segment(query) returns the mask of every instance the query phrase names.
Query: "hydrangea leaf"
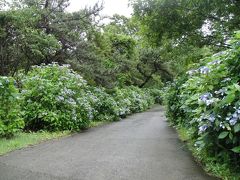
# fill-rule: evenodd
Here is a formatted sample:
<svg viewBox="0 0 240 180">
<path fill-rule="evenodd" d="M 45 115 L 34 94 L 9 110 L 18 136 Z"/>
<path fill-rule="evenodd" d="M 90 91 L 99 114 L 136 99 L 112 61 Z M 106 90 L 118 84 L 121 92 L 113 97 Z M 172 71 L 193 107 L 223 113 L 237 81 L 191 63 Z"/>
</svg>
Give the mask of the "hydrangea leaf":
<svg viewBox="0 0 240 180">
<path fill-rule="evenodd" d="M 236 133 L 240 131 L 240 124 L 236 124 L 234 127 L 234 132 Z"/>
<path fill-rule="evenodd" d="M 240 153 L 240 146 L 238 146 L 232 149 L 231 150 L 236 153 Z"/>
<path fill-rule="evenodd" d="M 229 133 L 230 132 L 224 131 L 223 132 L 222 131 L 218 137 L 218 139 L 223 139 L 227 137 Z"/>
</svg>

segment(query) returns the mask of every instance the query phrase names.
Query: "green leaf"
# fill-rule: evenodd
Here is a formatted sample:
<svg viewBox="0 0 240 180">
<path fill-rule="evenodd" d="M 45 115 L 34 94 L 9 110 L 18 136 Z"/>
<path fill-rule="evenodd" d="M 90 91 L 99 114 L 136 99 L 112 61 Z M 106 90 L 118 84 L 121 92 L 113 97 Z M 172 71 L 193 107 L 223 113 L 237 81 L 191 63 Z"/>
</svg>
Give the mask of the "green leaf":
<svg viewBox="0 0 240 180">
<path fill-rule="evenodd" d="M 240 131 L 240 124 L 236 124 L 234 127 L 234 132 L 236 133 Z"/>
<path fill-rule="evenodd" d="M 237 143 L 238 139 L 235 135 L 235 137 L 233 139 L 232 143 L 235 144 Z"/>
<path fill-rule="evenodd" d="M 212 85 L 210 85 L 208 86 L 209 90 L 213 90 L 214 88 L 214 86 Z"/>
<path fill-rule="evenodd" d="M 240 91 L 240 86 L 238 84 L 234 84 L 235 88 L 239 91 Z"/>
<path fill-rule="evenodd" d="M 224 100 L 226 104 L 231 103 L 235 100 L 235 94 L 231 92 L 232 93 L 228 94 Z"/>
<path fill-rule="evenodd" d="M 232 149 L 231 150 L 236 153 L 240 153 L 240 146 L 238 146 Z"/>
<path fill-rule="evenodd" d="M 229 133 L 229 137 L 232 141 L 233 137 L 233 134 L 231 133 Z"/>
<path fill-rule="evenodd" d="M 218 139 L 223 139 L 227 137 L 229 133 L 230 132 L 225 131 L 221 133 L 220 134 L 218 137 Z"/>
</svg>

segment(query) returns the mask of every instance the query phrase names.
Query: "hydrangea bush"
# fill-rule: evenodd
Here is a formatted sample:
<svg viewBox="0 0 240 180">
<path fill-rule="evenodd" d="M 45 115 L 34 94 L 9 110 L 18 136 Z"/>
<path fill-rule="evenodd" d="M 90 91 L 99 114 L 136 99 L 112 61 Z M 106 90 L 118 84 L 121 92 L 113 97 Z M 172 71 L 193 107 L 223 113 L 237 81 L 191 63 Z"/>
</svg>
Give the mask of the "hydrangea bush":
<svg viewBox="0 0 240 180">
<path fill-rule="evenodd" d="M 231 42 L 231 48 L 223 52 L 214 55 L 203 60 L 203 64 L 195 66 L 198 68 L 188 71 L 186 75 L 175 81 L 172 85 L 168 87 L 166 99 L 167 107 L 167 114 L 170 122 L 174 125 L 186 127 L 195 143 L 196 148 L 200 151 L 206 151 L 211 157 L 215 157 L 218 162 L 224 162 L 233 165 L 238 169 L 240 166 L 240 84 L 240 32 L 237 32 L 235 37 Z"/>
<path fill-rule="evenodd" d="M 74 72 L 67 66 L 60 66 L 55 64 L 36 66 L 26 75 L 22 81 L 23 86 L 21 94 L 22 94 L 23 100 L 22 108 L 24 116 L 23 116 L 26 124 L 25 129 L 36 130 L 44 129 L 52 131 L 61 130 L 71 130 L 87 128 L 90 122 L 93 118 L 94 111 L 89 100 L 90 98 L 84 89 L 88 87 L 84 79 L 78 74 Z"/>
<path fill-rule="evenodd" d="M 90 101 L 91 101 L 91 104 L 94 109 L 94 121 L 114 121 L 119 120 L 120 116 L 120 111 L 119 107 L 117 103 L 111 95 L 107 93 L 105 89 L 104 88 L 90 87 L 89 88 L 89 92 L 88 90 L 87 96 L 92 97 Z"/>
<path fill-rule="evenodd" d="M 137 87 L 131 86 L 127 87 L 122 89 L 116 88 L 114 94 L 113 92 L 113 96 L 115 100 L 116 101 L 120 111 L 119 115 L 122 117 L 126 117 L 127 115 L 132 113 L 144 111 L 145 110 L 154 103 L 154 98 L 147 90 L 143 90 Z"/>
<path fill-rule="evenodd" d="M 146 89 L 147 92 L 151 94 L 150 95 L 154 98 L 155 103 L 160 104 L 162 104 L 162 100 L 163 102 L 162 98 L 163 94 L 162 95 L 163 91 L 159 89 L 154 89 L 150 88 L 152 89 Z"/>
<path fill-rule="evenodd" d="M 12 136 L 17 132 L 23 129 L 32 131 L 45 130 L 49 131 L 76 130 L 84 129 L 89 127 L 92 121 L 116 121 L 132 113 L 143 111 L 150 107 L 154 102 L 155 98 L 148 89 L 142 89 L 135 87 L 116 88 L 112 90 L 107 90 L 103 88 L 90 86 L 87 83 L 79 74 L 70 69 L 68 65 L 60 65 L 53 63 L 54 64 L 35 66 L 27 74 L 21 73 L 18 76 L 18 88 L 16 82 L 13 78 L 5 77 L 0 77 L 0 136 L 8 137 Z"/>
<path fill-rule="evenodd" d="M 86 81 L 78 74 L 73 71 L 66 65 L 61 66 L 55 63 L 47 65 L 35 66 L 27 75 L 23 76 L 21 95 L 23 100 L 22 106 L 23 117 L 25 121 L 25 129 L 37 131 L 42 129 L 51 131 L 68 130 L 76 130 L 88 128 L 92 120 L 93 121 L 114 121 L 126 116 L 131 113 L 138 112 L 145 110 L 153 104 L 154 100 L 150 93 L 137 87 L 116 88 L 112 93 L 108 93 L 104 88 L 94 87 L 87 85 Z"/>
<path fill-rule="evenodd" d="M 21 117 L 20 106 L 19 107 L 20 101 L 20 99 L 18 90 L 15 85 L 15 81 L 11 78 L 7 77 L 0 77 L 0 136 L 5 137 L 10 137 L 15 133 L 24 127 L 24 122 Z"/>
</svg>

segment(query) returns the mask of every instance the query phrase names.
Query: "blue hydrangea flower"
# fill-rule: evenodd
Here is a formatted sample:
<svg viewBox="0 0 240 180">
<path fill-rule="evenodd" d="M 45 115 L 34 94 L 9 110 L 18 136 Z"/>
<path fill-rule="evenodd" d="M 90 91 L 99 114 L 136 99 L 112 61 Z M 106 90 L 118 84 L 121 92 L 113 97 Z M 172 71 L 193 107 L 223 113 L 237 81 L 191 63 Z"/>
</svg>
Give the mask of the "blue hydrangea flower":
<svg viewBox="0 0 240 180">
<path fill-rule="evenodd" d="M 67 101 L 68 103 L 72 105 L 76 105 L 77 104 L 75 100 L 71 98 L 70 97 Z"/>
<path fill-rule="evenodd" d="M 204 66 L 202 67 L 200 67 L 199 70 L 201 74 L 207 74 L 211 71 L 210 70 L 208 67 Z"/>
<path fill-rule="evenodd" d="M 226 78 L 222 81 L 220 81 L 224 83 L 225 82 L 231 81 L 231 78 Z"/>
<path fill-rule="evenodd" d="M 209 126 L 205 124 L 205 125 L 200 126 L 199 129 L 199 133 L 202 133 L 206 131 L 208 127 Z"/>
<path fill-rule="evenodd" d="M 200 100 L 206 104 L 208 106 L 214 103 L 214 99 L 212 99 L 212 94 L 208 92 L 209 93 L 206 93 L 200 96 Z"/>
<path fill-rule="evenodd" d="M 211 99 L 206 101 L 206 105 L 208 106 L 214 103 L 214 99 Z"/>
<path fill-rule="evenodd" d="M 210 117 L 209 115 L 208 119 L 210 122 L 214 122 L 215 120 L 216 119 L 214 114 L 210 114 Z"/>
<path fill-rule="evenodd" d="M 223 88 L 217 91 L 215 91 L 215 94 L 219 95 L 217 94 L 219 94 L 223 96 L 225 93 L 226 95 L 227 89 L 228 88 Z"/>
<path fill-rule="evenodd" d="M 229 120 L 230 125 L 234 126 L 237 122 L 238 119 L 233 117 L 233 118 Z"/>
<path fill-rule="evenodd" d="M 216 119 L 216 118 L 215 114 L 211 113 L 213 114 L 208 115 L 210 114 L 202 114 L 199 119 L 196 120 L 199 122 L 200 122 L 204 120 L 207 120 L 211 122 L 212 124 Z"/>
<path fill-rule="evenodd" d="M 56 100 L 59 101 L 64 101 L 64 97 L 62 96 L 57 96 Z"/>
<path fill-rule="evenodd" d="M 191 70 L 186 73 L 191 76 L 192 75 L 196 74 L 198 71 L 199 70 Z"/>
<path fill-rule="evenodd" d="M 223 61 L 219 60 L 214 60 L 214 61 L 207 63 L 210 65 L 216 65 L 221 63 Z"/>
<path fill-rule="evenodd" d="M 226 120 L 230 122 L 228 123 L 233 126 L 237 123 L 240 118 L 240 108 L 236 109 L 235 107 L 236 110 L 233 114 L 227 117 Z"/>
<path fill-rule="evenodd" d="M 225 126 L 223 122 L 222 123 L 221 121 L 219 126 L 223 129 L 225 129 Z"/>
<path fill-rule="evenodd" d="M 6 84 L 9 84 L 11 82 L 7 79 L 5 80 Z"/>
<path fill-rule="evenodd" d="M 236 112 L 239 114 L 240 114 L 240 107 Z"/>
<path fill-rule="evenodd" d="M 206 93 L 200 96 L 200 99 L 203 101 L 205 101 L 212 97 L 212 94 L 208 92 L 209 93 Z"/>
</svg>

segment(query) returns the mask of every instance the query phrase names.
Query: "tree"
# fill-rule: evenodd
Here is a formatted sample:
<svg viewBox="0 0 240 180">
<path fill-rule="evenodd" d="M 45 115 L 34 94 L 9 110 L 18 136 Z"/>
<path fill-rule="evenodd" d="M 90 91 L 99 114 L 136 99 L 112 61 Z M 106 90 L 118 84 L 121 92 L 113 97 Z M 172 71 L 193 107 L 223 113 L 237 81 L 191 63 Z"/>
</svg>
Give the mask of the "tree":
<svg viewBox="0 0 240 180">
<path fill-rule="evenodd" d="M 71 13 L 67 13 L 64 11 L 70 1 L 67 0 L 26 0 L 22 1 L 13 1 L 13 3 L 9 5 L 10 9 L 1 11 L 0 14 L 0 21 L 1 25 L 0 30 L 0 38 L 1 46 L 0 44 L 1 55 L 0 60 L 2 67 L 0 71 L 0 75 L 14 74 L 17 69 L 24 68 L 27 72 L 31 65 L 37 65 L 43 63 L 47 64 L 53 62 L 65 63 L 70 59 L 76 58 L 76 49 L 80 46 L 91 39 L 91 33 L 93 30 L 95 19 L 102 7 L 97 5 L 92 8 L 80 10 L 79 12 Z"/>
<path fill-rule="evenodd" d="M 45 33 L 40 29 L 35 28 L 40 18 L 36 13 L 35 15 L 36 10 L 32 8 L 27 9 L 15 10 L 4 11 L 0 12 L 0 49 L 1 53 L 0 60 L 1 66 L 0 71 L 0 75 L 4 75 L 13 74 L 20 68 L 24 68 L 26 71 L 29 70 L 30 66 L 34 64 L 38 64 L 44 62 L 45 57 L 54 54 L 61 47 L 58 43 L 57 39 L 53 36 Z"/>
<path fill-rule="evenodd" d="M 139 62 L 137 66 L 137 70 L 138 70 L 142 77 L 142 83 L 138 86 L 143 87 L 152 79 L 154 75 L 159 75 L 163 81 L 168 81 L 172 79 L 172 75 L 165 64 L 164 65 L 164 61 L 161 58 L 161 52 L 157 49 L 148 48 L 146 49 L 141 49 L 140 53 Z"/>
<path fill-rule="evenodd" d="M 238 18 L 240 14 L 239 10 L 240 2 L 236 0 L 184 0 L 186 1 L 178 0 L 131 0 L 134 10 L 134 14 L 138 19 L 142 25 L 145 30 L 145 34 L 151 42 L 158 46 L 162 44 L 162 39 L 165 37 L 179 41 L 192 39 L 194 43 L 200 46 L 207 45 L 214 45 L 219 47 L 221 45 L 225 45 L 225 40 L 231 36 L 234 31 L 240 28 L 239 18 Z"/>
<path fill-rule="evenodd" d="M 140 26 L 141 43 L 143 47 L 161 48 L 161 59 L 171 68 L 175 75 L 184 72 L 191 63 L 193 63 L 209 54 L 228 48 L 227 40 L 231 37 L 234 31 L 240 28 L 239 10 L 240 2 L 236 0 L 183 0 L 131 0 L 131 3 L 134 9 L 134 18 L 139 22 Z"/>
<path fill-rule="evenodd" d="M 125 23 L 129 22 L 128 18 L 121 16 L 116 15 L 113 17 L 117 17 L 113 22 L 103 26 L 103 27 L 95 29 L 94 33 L 91 33 L 91 41 L 89 38 L 89 49 L 85 49 L 82 47 L 76 51 L 79 55 L 78 58 L 82 54 L 88 54 L 87 59 L 77 59 L 81 64 L 75 63 L 80 68 L 80 72 L 85 73 L 85 78 L 89 79 L 93 83 L 110 88 L 117 86 L 121 86 L 130 85 L 134 84 L 134 72 L 136 72 L 136 66 L 138 58 L 136 42 L 132 35 L 129 34 L 128 26 L 125 26 Z"/>
</svg>

